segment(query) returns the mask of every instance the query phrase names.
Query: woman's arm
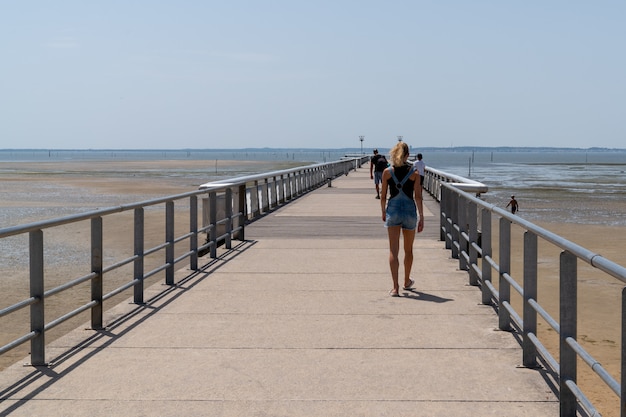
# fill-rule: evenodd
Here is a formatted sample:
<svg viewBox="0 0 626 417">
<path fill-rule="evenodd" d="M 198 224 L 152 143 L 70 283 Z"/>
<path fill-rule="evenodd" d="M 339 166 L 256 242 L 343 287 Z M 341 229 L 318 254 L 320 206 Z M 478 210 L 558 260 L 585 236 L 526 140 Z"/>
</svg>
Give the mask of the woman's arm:
<svg viewBox="0 0 626 417">
<path fill-rule="evenodd" d="M 415 200 L 419 216 L 419 220 L 417 229 L 418 233 L 423 231 L 424 225 L 423 205 L 422 192 L 423 189 L 420 182 L 420 176 L 418 172 L 414 173 L 414 178 L 412 178 L 414 182 L 414 200 Z"/>
<path fill-rule="evenodd" d="M 388 169 L 383 170 L 380 199 L 381 208 L 382 212 L 382 220 L 386 222 L 386 206 L 387 198 L 388 184 L 388 180 L 392 177 Z"/>
</svg>

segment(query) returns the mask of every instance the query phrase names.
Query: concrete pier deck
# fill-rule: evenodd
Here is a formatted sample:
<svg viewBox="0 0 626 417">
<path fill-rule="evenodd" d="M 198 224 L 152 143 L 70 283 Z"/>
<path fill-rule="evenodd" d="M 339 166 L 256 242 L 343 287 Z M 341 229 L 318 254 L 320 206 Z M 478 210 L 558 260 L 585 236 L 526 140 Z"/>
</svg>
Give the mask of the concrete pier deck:
<svg viewBox="0 0 626 417">
<path fill-rule="evenodd" d="M 245 242 L 233 241 L 233 251 L 220 250 L 220 256 L 197 273 L 179 269 L 177 286 L 156 285 L 147 290 L 147 305 L 120 304 L 107 314 L 105 331 L 79 329 L 52 343 L 46 354 L 51 366 L 35 368 L 17 364 L 0 373 L 0 416 L 385 416 L 557 416 L 559 412 L 558 401 L 543 370 L 521 369 L 522 353 L 514 334 L 497 331 L 497 317 L 492 307 L 481 305 L 479 289 L 468 285 L 468 277 L 438 239 L 438 204 L 426 195 L 426 230 L 415 239 L 414 290 L 401 292 L 401 297 L 391 298 L 387 235 L 380 217 L 380 208 L 366 165 L 324 187 L 303 196 L 246 227 Z"/>
</svg>

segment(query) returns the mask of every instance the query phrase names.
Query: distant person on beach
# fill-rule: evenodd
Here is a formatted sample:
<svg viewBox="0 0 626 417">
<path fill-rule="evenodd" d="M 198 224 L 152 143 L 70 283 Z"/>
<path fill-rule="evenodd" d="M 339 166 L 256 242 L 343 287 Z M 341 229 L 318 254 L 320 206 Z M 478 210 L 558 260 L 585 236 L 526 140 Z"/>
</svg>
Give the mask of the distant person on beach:
<svg viewBox="0 0 626 417">
<path fill-rule="evenodd" d="M 417 154 L 417 160 L 413 163 L 414 167 L 418 172 L 420 176 L 420 185 L 422 185 L 422 187 L 424 182 L 425 168 L 425 164 L 423 160 L 422 161 L 423 155 L 420 153 Z"/>
<path fill-rule="evenodd" d="M 380 199 L 380 185 L 382 181 L 382 175 L 384 171 L 387 167 L 389 165 L 384 155 L 379 154 L 377 149 L 373 149 L 373 154 L 375 154 L 371 157 L 370 164 L 370 177 L 374 180 L 376 191 L 376 197 L 374 198 Z"/>
<path fill-rule="evenodd" d="M 514 214 L 518 211 L 518 203 L 514 196 L 511 196 L 511 199 L 507 205 L 506 208 L 511 207 L 511 213 Z"/>
<path fill-rule="evenodd" d="M 413 244 L 416 232 L 422 232 L 424 225 L 422 194 L 422 188 L 419 182 L 419 174 L 408 161 L 409 155 L 409 146 L 403 142 L 398 142 L 390 152 L 392 166 L 384 170 L 382 178 L 381 207 L 383 220 L 388 233 L 390 250 L 389 261 L 393 284 L 393 288 L 388 294 L 394 297 L 399 296 L 399 258 L 400 232 L 403 236 L 404 256 L 404 282 L 403 289 L 408 290 L 412 288 L 415 282 L 410 276 L 413 260 Z M 387 196 L 389 191 L 390 197 L 387 203 Z M 417 217 L 419 211 L 419 223 Z"/>
</svg>

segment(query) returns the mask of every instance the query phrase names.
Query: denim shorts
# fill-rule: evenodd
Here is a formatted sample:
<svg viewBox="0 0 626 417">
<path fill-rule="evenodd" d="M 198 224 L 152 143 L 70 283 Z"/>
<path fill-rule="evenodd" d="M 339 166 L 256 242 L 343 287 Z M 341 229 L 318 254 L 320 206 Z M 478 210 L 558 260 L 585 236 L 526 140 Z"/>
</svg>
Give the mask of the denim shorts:
<svg viewBox="0 0 626 417">
<path fill-rule="evenodd" d="M 397 226 L 401 226 L 402 229 L 409 230 L 415 230 L 417 225 L 417 213 L 415 201 L 409 198 L 404 192 L 400 192 L 398 195 L 388 201 L 386 209 L 386 216 L 385 227 Z"/>
<path fill-rule="evenodd" d="M 374 181 L 375 185 L 381 184 L 382 180 L 383 172 L 381 171 L 374 171 Z"/>
</svg>

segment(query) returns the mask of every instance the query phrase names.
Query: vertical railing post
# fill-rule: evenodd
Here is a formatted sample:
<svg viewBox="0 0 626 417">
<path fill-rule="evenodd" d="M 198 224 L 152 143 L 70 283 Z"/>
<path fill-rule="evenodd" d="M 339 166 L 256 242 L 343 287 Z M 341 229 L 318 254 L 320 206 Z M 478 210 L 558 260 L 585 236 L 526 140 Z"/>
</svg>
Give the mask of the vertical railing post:
<svg viewBox="0 0 626 417">
<path fill-rule="evenodd" d="M 261 185 L 262 203 L 262 212 L 265 213 L 269 212 L 270 208 L 269 197 L 269 182 L 267 177 L 266 177 L 263 182 L 262 187 Z"/>
<path fill-rule="evenodd" d="M 270 204 L 270 208 L 275 208 L 278 204 L 277 189 L 278 179 L 277 181 L 277 176 L 273 176 L 272 179 L 271 183 Z"/>
<path fill-rule="evenodd" d="M 279 204 L 284 204 L 285 202 L 285 175 L 281 173 L 279 181 L 279 190 L 278 194 L 279 198 Z"/>
<path fill-rule="evenodd" d="M 217 195 L 215 191 L 211 191 L 209 194 L 209 224 L 210 226 L 209 231 L 210 253 L 211 258 L 217 258 Z M 256 193 L 256 185 L 252 188 Z"/>
<path fill-rule="evenodd" d="M 492 295 L 491 290 L 486 283 L 492 281 L 492 267 L 487 259 L 492 257 L 492 233 L 491 214 L 490 210 L 484 209 L 482 211 L 482 222 L 481 239 L 482 261 L 481 265 L 482 267 L 482 280 L 483 284 L 481 289 L 482 297 L 482 304 L 488 305 L 492 305 Z"/>
<path fill-rule="evenodd" d="M 530 339 L 529 334 L 537 335 L 537 313 L 534 308 L 530 305 L 530 300 L 537 300 L 538 295 L 537 276 L 537 264 L 538 254 L 537 235 L 527 230 L 524 234 L 524 261 L 523 284 L 524 291 L 523 294 L 524 301 L 523 308 L 523 339 L 522 343 L 523 353 L 523 366 L 530 368 L 537 368 L 537 349 Z"/>
<path fill-rule="evenodd" d="M 134 210 L 134 254 L 136 258 L 134 262 L 134 279 L 139 282 L 134 287 L 134 303 L 139 304 L 144 304 L 144 245 L 145 247 L 144 240 L 144 207 L 139 207 Z"/>
<path fill-rule="evenodd" d="M 620 417 L 626 417 L 626 349 L 622 348 L 621 351 L 621 384 L 620 407 Z M 626 346 L 626 286 L 622 290 L 621 317 L 621 345 L 622 347 Z"/>
<path fill-rule="evenodd" d="M 468 247 L 469 241 L 463 235 L 464 232 L 467 233 L 468 224 L 467 219 L 467 202 L 463 195 L 459 193 L 455 193 L 457 198 L 458 210 L 458 225 L 459 233 L 458 237 L 459 249 L 459 270 L 467 270 L 468 268 L 467 262 L 465 256 L 462 256 L 463 252 L 468 253 Z"/>
<path fill-rule="evenodd" d="M 239 200 L 238 204 L 239 210 L 240 215 L 239 216 L 238 227 L 240 227 L 240 231 L 237 238 L 241 241 L 245 241 L 245 227 L 248 209 L 247 211 L 246 186 L 244 183 L 239 186 L 239 190 L 238 194 Z"/>
<path fill-rule="evenodd" d="M 34 366 L 42 366 L 46 365 L 45 358 L 45 314 L 44 283 L 44 249 L 43 234 L 42 230 L 36 230 L 29 233 L 30 292 L 30 296 L 38 300 L 30 306 L 30 323 L 31 331 L 37 334 L 31 341 L 31 364 Z"/>
<path fill-rule="evenodd" d="M 468 245 L 469 251 L 469 284 L 475 286 L 479 285 L 478 275 L 475 269 L 477 267 L 478 253 L 474 246 L 477 242 L 478 238 L 478 222 L 477 205 L 473 202 L 468 202 L 468 225 L 469 223 L 468 231 L 469 241 Z"/>
<path fill-rule="evenodd" d="M 440 220 L 440 226 L 441 230 L 440 235 L 440 240 L 445 242 L 445 248 L 449 250 L 451 247 L 451 241 L 448 237 L 451 233 L 450 224 L 448 220 L 450 216 L 450 203 L 451 199 L 449 191 L 447 188 L 443 187 L 442 190 L 442 194 L 440 206 L 441 207 Z"/>
<path fill-rule="evenodd" d="M 197 197 L 196 195 L 192 195 L 189 202 L 190 208 L 189 213 L 190 217 L 190 221 L 189 225 L 190 229 L 190 253 L 191 251 L 190 260 L 190 269 L 194 271 L 198 269 L 198 208 Z"/>
<path fill-rule="evenodd" d="M 255 180 L 253 186 L 251 190 L 251 203 L 253 208 L 252 211 L 252 217 L 255 218 L 259 217 L 261 213 L 261 201 L 259 197 L 259 184 L 258 180 Z"/>
<path fill-rule="evenodd" d="M 510 313 L 504 306 L 505 303 L 510 303 L 510 283 L 506 280 L 505 275 L 510 273 L 511 241 L 511 225 L 510 221 L 504 218 L 500 218 L 500 222 L 499 257 L 499 265 L 500 269 L 499 274 L 499 304 L 498 308 L 499 322 L 499 329 L 504 330 L 510 330 Z"/>
<path fill-rule="evenodd" d="M 458 203 L 459 198 L 458 194 L 454 192 L 450 188 L 449 192 L 450 202 L 450 215 L 448 216 L 451 221 L 450 228 L 452 240 L 451 244 L 452 254 L 452 259 L 459 259 L 460 241 L 460 229 L 458 223 L 459 218 L 458 214 L 459 202 Z"/>
<path fill-rule="evenodd" d="M 174 285 L 174 263 L 175 253 L 174 238 L 175 234 L 174 215 L 174 201 L 167 201 L 165 204 L 166 208 L 165 217 L 166 217 L 165 222 L 166 238 L 167 245 L 165 253 L 166 253 L 166 264 L 168 265 L 166 269 L 166 285 Z"/>
<path fill-rule="evenodd" d="M 92 329 L 103 329 L 103 224 L 102 217 L 95 217 L 91 219 L 91 271 L 97 275 L 91 281 L 91 300 L 98 302 L 95 306 L 91 308 L 91 325 Z"/>
<path fill-rule="evenodd" d="M 575 417 L 576 413 L 577 401 L 575 396 L 566 385 L 568 381 L 577 382 L 577 354 L 567 343 L 568 338 L 576 339 L 577 335 L 577 257 L 567 251 L 563 251 L 560 256 L 560 284 L 559 288 L 560 294 L 559 298 L 560 302 L 559 310 L 560 314 L 559 322 L 560 324 L 559 356 L 560 360 L 560 376 L 559 381 L 560 387 L 560 417 Z"/>
<path fill-rule="evenodd" d="M 233 230 L 232 224 L 233 225 L 232 219 L 233 215 L 233 194 L 231 188 L 227 188 L 225 191 L 225 217 L 226 223 L 225 227 L 226 231 L 225 244 L 226 249 L 232 249 L 231 238 Z"/>
</svg>

